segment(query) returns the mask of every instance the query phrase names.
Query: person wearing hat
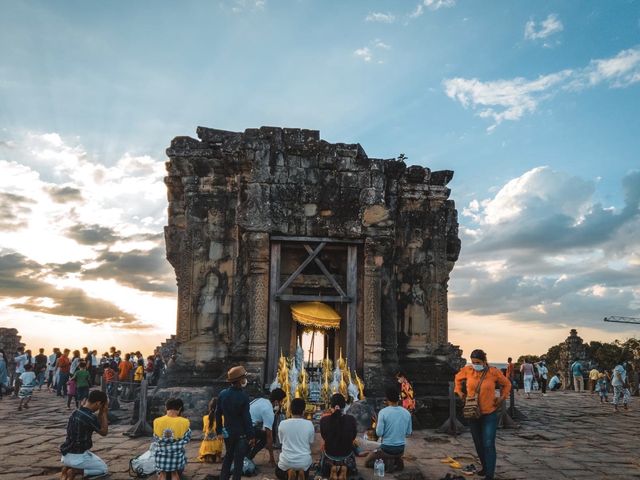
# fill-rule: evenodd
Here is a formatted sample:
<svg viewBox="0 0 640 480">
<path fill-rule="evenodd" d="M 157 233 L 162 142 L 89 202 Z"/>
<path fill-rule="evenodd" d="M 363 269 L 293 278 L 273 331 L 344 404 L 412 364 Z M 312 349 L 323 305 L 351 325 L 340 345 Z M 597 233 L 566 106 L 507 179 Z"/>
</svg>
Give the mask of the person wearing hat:
<svg viewBox="0 0 640 480">
<path fill-rule="evenodd" d="M 275 418 L 275 413 L 279 410 L 282 403 L 286 397 L 286 393 L 280 388 L 275 388 L 270 394 L 270 398 L 256 398 L 250 404 L 250 413 L 252 420 L 256 440 L 255 444 L 247 456 L 252 461 L 258 452 L 265 447 L 269 453 L 269 465 L 275 468 L 276 464 L 273 451 L 273 434 Z"/>
<path fill-rule="evenodd" d="M 234 366 L 227 372 L 227 380 L 232 386 L 220 392 L 215 414 L 217 434 L 223 436 L 226 450 L 220 474 L 220 480 L 228 480 L 230 476 L 231 465 L 233 462 L 233 480 L 241 480 L 244 456 L 255 443 L 253 426 L 250 413 L 250 400 L 244 389 L 247 384 L 247 372 L 243 366 Z"/>
</svg>

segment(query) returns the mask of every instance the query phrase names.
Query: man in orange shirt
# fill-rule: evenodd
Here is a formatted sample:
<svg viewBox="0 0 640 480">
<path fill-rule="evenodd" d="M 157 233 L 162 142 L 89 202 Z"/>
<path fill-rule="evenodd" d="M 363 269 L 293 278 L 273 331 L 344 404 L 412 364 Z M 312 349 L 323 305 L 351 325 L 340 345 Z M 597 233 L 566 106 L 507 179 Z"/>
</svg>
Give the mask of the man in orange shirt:
<svg viewBox="0 0 640 480">
<path fill-rule="evenodd" d="M 130 355 L 126 354 L 124 360 L 120 362 L 118 366 L 119 372 L 119 379 L 121 382 L 125 382 L 129 381 L 129 376 L 133 366 L 130 361 Z"/>
<path fill-rule="evenodd" d="M 63 353 L 56 362 L 56 368 L 58 368 L 58 382 L 56 386 L 56 392 L 57 396 L 67 396 L 67 382 L 69 379 L 71 364 L 69 357 L 70 349 L 64 349 Z"/>
<path fill-rule="evenodd" d="M 496 466 L 496 453 L 495 442 L 498 420 L 497 411 L 500 406 L 508 397 L 512 388 L 511 383 L 498 368 L 488 366 L 486 354 L 483 350 L 474 350 L 471 354 L 471 364 L 462 368 L 455 377 L 455 393 L 464 401 L 467 396 L 475 398 L 478 389 L 477 399 L 480 412 L 480 417 L 476 419 L 470 419 L 469 424 L 472 436 L 477 453 L 483 468 L 477 472 L 470 471 L 486 478 L 486 480 L 493 480 Z M 501 393 L 500 397 L 495 396 L 496 389 L 500 389 Z M 466 394 L 463 388 L 463 383 L 466 383 Z"/>
</svg>

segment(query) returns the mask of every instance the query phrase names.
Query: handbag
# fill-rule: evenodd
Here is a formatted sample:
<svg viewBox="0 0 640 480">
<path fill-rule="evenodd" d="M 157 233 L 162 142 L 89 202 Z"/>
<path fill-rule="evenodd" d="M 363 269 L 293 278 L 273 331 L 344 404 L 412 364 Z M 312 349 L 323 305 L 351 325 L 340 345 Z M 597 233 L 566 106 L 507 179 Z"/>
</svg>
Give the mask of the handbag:
<svg viewBox="0 0 640 480">
<path fill-rule="evenodd" d="M 478 396 L 483 381 L 488 371 L 488 367 L 485 369 L 475 390 L 475 395 L 472 397 L 467 396 L 463 410 L 463 417 L 466 419 L 476 419 L 480 418 L 481 414 L 479 405 L 478 400 Z"/>
</svg>

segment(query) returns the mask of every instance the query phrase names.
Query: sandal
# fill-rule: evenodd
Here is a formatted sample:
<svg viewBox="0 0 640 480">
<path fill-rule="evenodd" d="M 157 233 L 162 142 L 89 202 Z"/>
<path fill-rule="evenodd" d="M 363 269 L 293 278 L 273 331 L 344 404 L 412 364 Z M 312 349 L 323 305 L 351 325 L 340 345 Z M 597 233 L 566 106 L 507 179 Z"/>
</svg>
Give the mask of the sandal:
<svg viewBox="0 0 640 480">
<path fill-rule="evenodd" d="M 444 459 L 440 459 L 441 463 L 447 464 L 452 468 L 456 469 L 460 469 L 463 467 L 462 466 L 458 461 L 451 457 L 447 457 Z"/>
</svg>

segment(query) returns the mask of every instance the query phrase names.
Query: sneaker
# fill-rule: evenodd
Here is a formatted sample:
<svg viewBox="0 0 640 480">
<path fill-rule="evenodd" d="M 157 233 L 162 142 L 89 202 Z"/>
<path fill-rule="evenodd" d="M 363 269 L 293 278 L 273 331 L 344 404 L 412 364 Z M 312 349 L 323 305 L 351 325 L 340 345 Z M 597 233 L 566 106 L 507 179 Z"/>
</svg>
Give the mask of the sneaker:
<svg viewBox="0 0 640 480">
<path fill-rule="evenodd" d="M 474 475 L 477 471 L 477 469 L 473 463 L 462 468 L 461 472 L 465 475 L 470 476 Z"/>
<path fill-rule="evenodd" d="M 482 469 L 478 471 L 477 470 L 476 475 L 483 477 L 487 474 L 486 473 L 484 469 Z"/>
</svg>

